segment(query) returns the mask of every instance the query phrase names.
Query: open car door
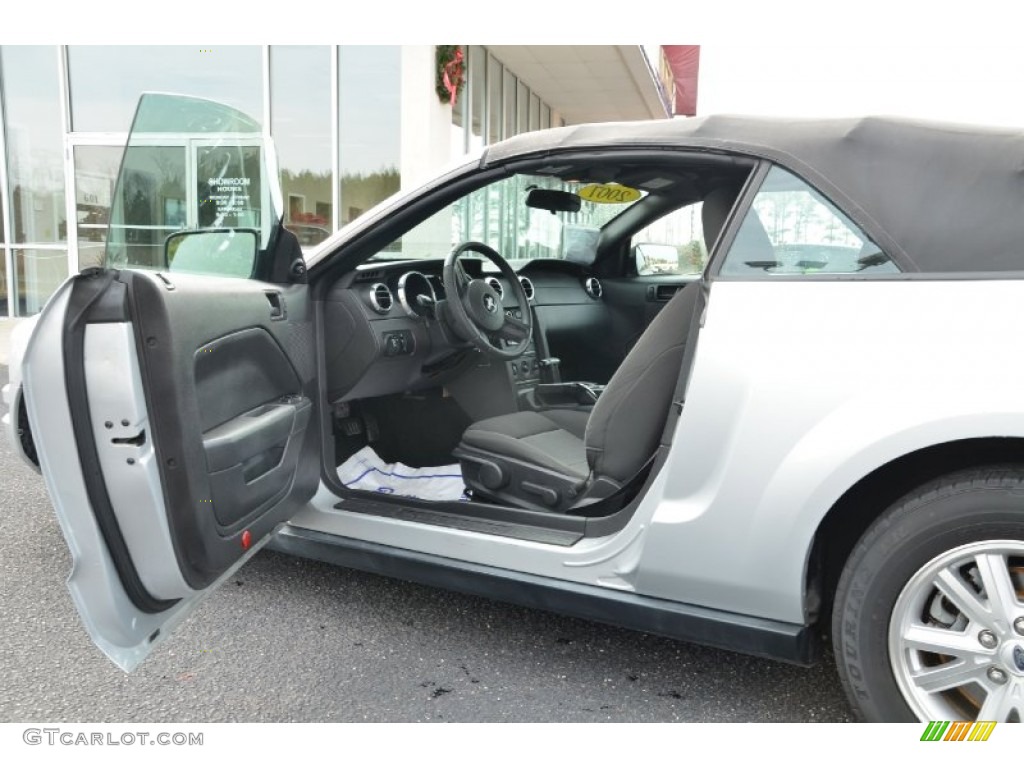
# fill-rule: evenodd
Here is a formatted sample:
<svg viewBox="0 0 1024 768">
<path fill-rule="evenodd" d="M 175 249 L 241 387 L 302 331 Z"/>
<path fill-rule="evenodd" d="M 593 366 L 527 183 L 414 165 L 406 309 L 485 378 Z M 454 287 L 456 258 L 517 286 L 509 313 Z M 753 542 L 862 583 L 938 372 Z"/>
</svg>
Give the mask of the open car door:
<svg viewBox="0 0 1024 768">
<path fill-rule="evenodd" d="M 73 557 L 68 589 L 93 640 L 118 665 L 129 671 L 211 590 L 223 581 L 315 492 L 319 479 L 319 448 L 312 312 L 297 240 L 281 226 L 276 160 L 262 127 L 235 109 L 197 98 L 146 94 L 140 102 L 114 193 L 104 264 L 69 279 L 45 305 L 26 347 L 22 364 L 25 404 L 42 474 Z"/>
</svg>

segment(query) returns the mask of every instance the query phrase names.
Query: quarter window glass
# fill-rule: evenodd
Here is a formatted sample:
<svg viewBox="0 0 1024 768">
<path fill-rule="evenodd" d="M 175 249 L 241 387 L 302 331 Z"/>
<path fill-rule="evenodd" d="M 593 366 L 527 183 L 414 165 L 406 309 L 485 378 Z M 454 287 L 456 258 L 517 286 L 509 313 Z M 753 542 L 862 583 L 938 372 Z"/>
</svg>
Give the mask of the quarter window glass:
<svg viewBox="0 0 1024 768">
<path fill-rule="evenodd" d="M 893 273 L 900 271 L 890 258 L 851 221 L 817 191 L 795 176 L 775 166 L 767 175 L 731 246 L 721 269 L 721 275 L 738 276 Z"/>
</svg>

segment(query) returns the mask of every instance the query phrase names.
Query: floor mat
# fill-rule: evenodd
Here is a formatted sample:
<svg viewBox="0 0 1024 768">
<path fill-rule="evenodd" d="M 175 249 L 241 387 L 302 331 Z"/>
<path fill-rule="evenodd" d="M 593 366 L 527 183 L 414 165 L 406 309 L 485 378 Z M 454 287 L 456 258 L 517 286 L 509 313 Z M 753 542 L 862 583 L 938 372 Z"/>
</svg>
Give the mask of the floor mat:
<svg viewBox="0 0 1024 768">
<path fill-rule="evenodd" d="M 409 467 L 401 463 L 385 463 L 370 446 L 366 446 L 347 459 L 338 469 L 341 482 L 350 488 L 429 500 L 466 500 L 465 487 L 459 465 L 455 464 L 437 467 Z"/>
</svg>

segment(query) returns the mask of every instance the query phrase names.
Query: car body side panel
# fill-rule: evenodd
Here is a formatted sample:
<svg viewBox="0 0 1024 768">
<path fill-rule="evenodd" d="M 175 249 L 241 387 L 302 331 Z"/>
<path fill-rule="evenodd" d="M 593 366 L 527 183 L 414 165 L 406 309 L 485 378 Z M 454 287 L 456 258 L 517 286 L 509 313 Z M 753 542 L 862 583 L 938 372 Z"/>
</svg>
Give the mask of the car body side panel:
<svg viewBox="0 0 1024 768">
<path fill-rule="evenodd" d="M 714 282 L 684 410 L 677 427 L 663 498 L 645 545 L 637 586 L 639 592 L 788 621 L 802 621 L 806 561 L 817 526 L 835 502 L 856 482 L 880 466 L 919 449 L 961 439 L 999 436 L 1024 437 L 1024 363 L 1005 340 L 1019 338 L 1024 322 L 1024 281 L 804 281 Z"/>
</svg>

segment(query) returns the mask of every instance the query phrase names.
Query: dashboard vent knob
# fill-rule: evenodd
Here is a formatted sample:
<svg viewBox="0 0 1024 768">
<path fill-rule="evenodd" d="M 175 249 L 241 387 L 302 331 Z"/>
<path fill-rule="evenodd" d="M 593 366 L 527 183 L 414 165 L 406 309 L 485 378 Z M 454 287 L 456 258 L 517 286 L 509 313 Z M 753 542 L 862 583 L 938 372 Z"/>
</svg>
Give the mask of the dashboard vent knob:
<svg viewBox="0 0 1024 768">
<path fill-rule="evenodd" d="M 531 301 L 534 297 L 535 291 L 532 281 L 527 277 L 520 277 L 519 280 L 527 299 Z"/>
<path fill-rule="evenodd" d="M 595 277 L 588 277 L 584 282 L 584 289 L 589 296 L 594 299 L 600 299 L 603 294 L 603 288 L 599 280 Z"/>
<path fill-rule="evenodd" d="M 388 287 L 381 283 L 377 283 L 371 286 L 369 297 L 369 302 L 374 311 L 380 314 L 388 314 L 394 302 L 392 293 Z"/>
</svg>

